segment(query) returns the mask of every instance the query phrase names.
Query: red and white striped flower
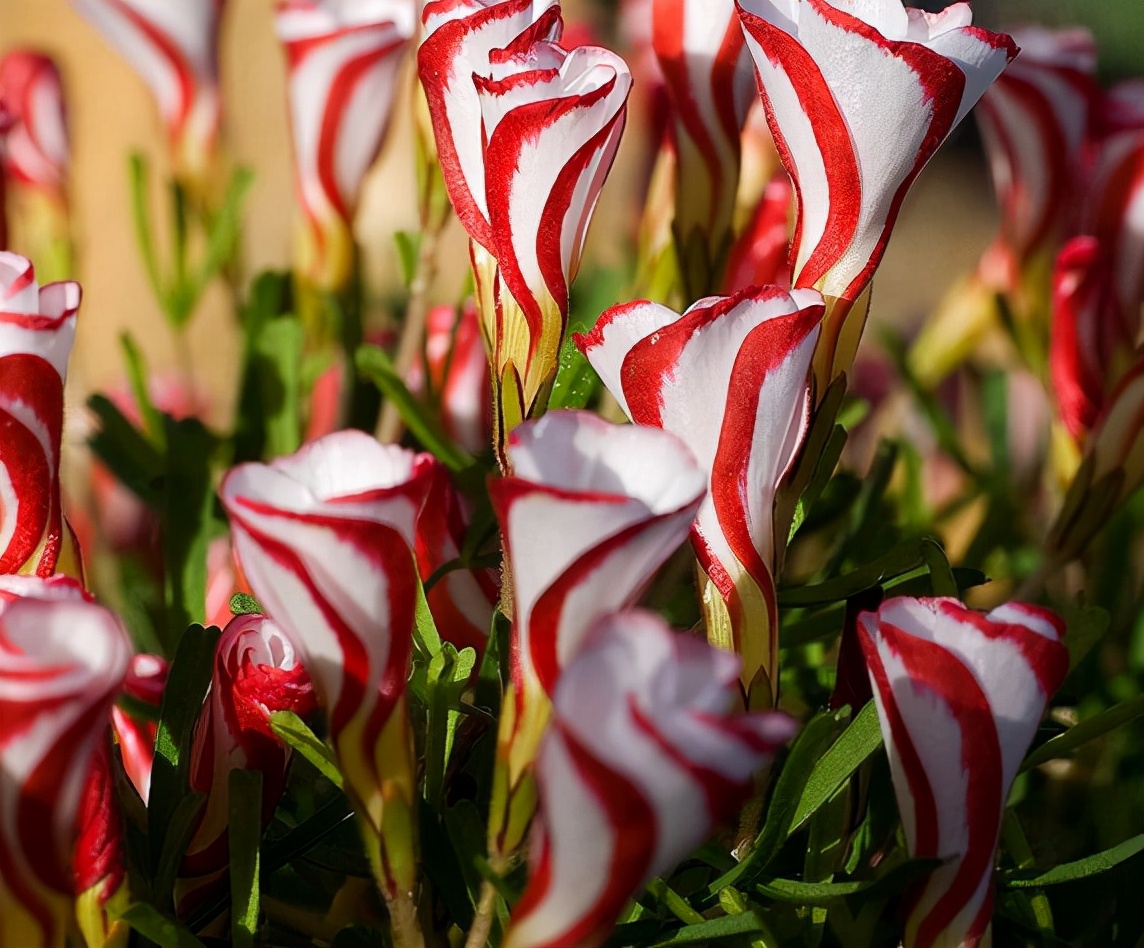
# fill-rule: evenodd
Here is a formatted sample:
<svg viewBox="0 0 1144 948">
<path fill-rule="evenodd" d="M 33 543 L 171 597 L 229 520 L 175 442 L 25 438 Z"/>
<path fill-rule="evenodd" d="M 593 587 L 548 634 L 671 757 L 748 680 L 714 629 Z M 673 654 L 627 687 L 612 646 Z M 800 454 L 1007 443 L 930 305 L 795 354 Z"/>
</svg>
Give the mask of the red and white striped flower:
<svg viewBox="0 0 1144 948">
<path fill-rule="evenodd" d="M 118 744 L 125 773 L 144 803 L 148 803 L 157 725 L 154 720 L 144 720 L 133 717 L 117 705 L 112 710 L 113 733 Z M 156 719 L 161 706 L 169 669 L 167 661 L 159 655 L 140 654 L 132 657 L 122 688 L 123 694 L 153 710 Z"/>
<path fill-rule="evenodd" d="M 293 643 L 327 715 L 329 732 L 350 799 L 359 813 L 374 871 L 389 898 L 412 891 L 416 875 L 413 851 L 414 771 L 404 694 L 412 643 L 417 577 L 412 549 L 416 524 L 436 462 L 430 457 L 378 442 L 362 432 L 348 430 L 326 436 L 271 464 L 246 464 L 230 470 L 220 488 L 238 558 L 257 600 Z"/>
<path fill-rule="evenodd" d="M 795 732 L 795 723 L 781 712 L 736 714 L 738 659 L 689 636 L 675 633 L 655 614 L 635 610 L 607 617 L 592 631 L 590 641 L 563 674 L 554 697 L 553 721 L 537 762 L 542 818 L 533 839 L 529 884 L 514 910 L 504 948 L 542 948 L 602 944 L 627 901 L 652 877 L 667 872 L 705 840 L 719 822 L 731 816 L 749 795 L 752 777 Z"/>
<path fill-rule="evenodd" d="M 106 733 L 96 743 L 95 754 L 84 789 L 76 821 L 78 832 L 73 860 L 76 920 L 87 946 L 109 946 L 126 942 L 128 925 L 124 922 L 111 919 L 112 910 L 125 908 L 130 896 L 126 885 L 127 869 L 123 820 L 115 790 L 110 735 Z"/>
<path fill-rule="evenodd" d="M 0 574 L 19 572 L 48 576 L 54 572 L 65 536 L 58 483 L 63 413 L 63 390 L 67 364 L 75 333 L 75 321 L 82 291 L 76 282 L 51 283 L 41 289 L 36 282 L 32 262 L 16 254 L 0 251 L 0 470 Z"/>
<path fill-rule="evenodd" d="M 829 305 L 815 368 L 819 391 L 851 366 L 865 316 L 863 306 L 845 318 L 873 276 L 908 188 L 934 152 L 1018 51 L 1011 38 L 973 27 L 968 3 L 957 3 L 936 14 L 905 8 L 899 0 L 872 0 L 861 5 L 834 0 L 736 0 L 775 143 L 797 190 L 799 209 L 792 250 L 795 286 L 820 288 Z"/>
<path fill-rule="evenodd" d="M 287 55 L 290 110 L 293 131 L 297 192 L 307 221 L 300 240 L 300 266 L 317 287 L 340 290 L 351 277 L 354 258 L 352 223 L 364 177 L 380 151 L 389 124 L 404 47 L 416 28 L 416 0 L 281 0 L 277 7 L 276 28 Z"/>
<path fill-rule="evenodd" d="M 472 647 L 480 654 L 484 650 L 499 592 L 499 577 L 494 569 L 453 567 L 426 590 L 427 601 L 440 636 L 458 649 Z M 441 465 L 434 470 L 425 503 L 417 522 L 416 553 L 421 578 L 424 583 L 441 568 L 460 558 L 468 524 L 468 518 L 463 498 L 451 482 L 448 471 Z"/>
<path fill-rule="evenodd" d="M 993 254 L 1000 253 L 1008 263 L 1001 269 L 1015 277 L 1035 254 L 1053 251 L 1076 216 L 1081 154 L 1097 89 L 1094 77 L 1097 53 L 1094 39 L 1087 30 L 1075 28 L 1054 31 L 1039 27 L 1025 27 L 1012 34 L 1022 53 L 986 92 L 976 113 L 989 160 L 990 170 L 1001 214 L 1001 231 Z M 999 285 L 993 289 L 1011 291 L 1012 285 Z"/>
<path fill-rule="evenodd" d="M 315 701 L 310 680 L 290 640 L 274 622 L 259 614 L 234 617 L 223 632 L 216 649 L 210 692 L 195 727 L 190 772 L 190 787 L 207 796 L 203 811 L 180 868 L 175 900 L 180 914 L 190 911 L 223 883 L 229 863 L 229 775 L 234 769 L 255 770 L 262 774 L 262 824 L 268 824 L 284 788 L 290 752 L 271 732 L 269 715 L 285 709 L 304 716 L 312 711 Z"/>
<path fill-rule="evenodd" d="M 492 253 L 493 247 L 489 230 L 481 107 L 473 76 L 490 74 L 490 56 L 495 50 L 527 48 L 537 41 L 558 39 L 563 26 L 557 0 L 428 0 L 422 10 L 423 35 L 418 53 L 418 71 L 428 101 L 437 150 L 450 199 L 469 237 Z"/>
<path fill-rule="evenodd" d="M 77 818 L 98 744 L 107 737 L 110 709 L 127 668 L 132 646 L 114 614 L 83 599 L 82 592 L 60 588 L 47 589 L 47 599 L 28 595 L 5 604 L 0 619 L 0 945 L 62 947 L 73 918 L 77 879 L 73 866 L 79 829 Z"/>
<path fill-rule="evenodd" d="M 491 437 L 492 407 L 489 367 L 481 337 L 479 317 L 474 303 L 470 299 L 460 310 L 446 304 L 432 308 L 427 315 L 425 350 L 425 365 L 415 364 L 407 380 L 410 389 L 436 406 L 446 434 L 471 454 L 478 455 L 489 446 Z"/>
<path fill-rule="evenodd" d="M 103 36 L 108 43 L 125 58 L 151 90 L 167 130 L 174 167 L 177 175 L 192 183 L 201 182 L 211 165 L 221 117 L 217 46 L 220 20 L 225 0 L 72 0 L 72 4 Z"/>
<path fill-rule="evenodd" d="M 0 102 L 14 121 L 0 148 L 3 171 L 13 179 L 58 203 L 64 203 L 70 152 L 62 85 L 58 68 L 50 57 L 34 51 L 21 49 L 8 52 L 0 61 Z"/>
<path fill-rule="evenodd" d="M 511 434 L 506 448 L 514 474 L 490 482 L 490 496 L 501 527 L 513 592 L 514 625 L 511 638 L 513 691 L 501 720 L 500 757 L 507 770 L 509 799 L 529 770 L 547 719 L 548 700 L 564 668 L 581 647 L 588 629 L 599 618 L 633 603 L 668 557 L 682 544 L 705 494 L 705 477 L 686 447 L 676 438 L 645 426 L 614 426 L 587 412 L 560 411 L 519 427 Z M 518 840 L 513 833 L 493 842 L 501 852 L 511 852 Z"/>
<path fill-rule="evenodd" d="M 710 492 L 699 511 L 691 539 L 710 586 L 703 594 L 709 640 L 741 655 L 744 690 L 749 694 L 759 686 L 773 695 L 777 687 L 777 604 L 774 571 L 786 538 L 775 534 L 774 503 L 777 487 L 797 456 L 810 419 L 809 371 L 824 307 L 818 291 L 752 287 L 733 295 L 702 300 L 681 315 L 662 305 L 641 300 L 605 311 L 593 331 L 574 340 L 632 421 L 662 428 L 684 440 L 709 479 Z"/>
<path fill-rule="evenodd" d="M 749 108 L 755 100 L 752 69 L 733 0 L 654 0 L 652 7 L 652 42 L 672 105 L 677 163 L 674 231 L 688 298 L 694 298 L 716 289 L 729 246 L 740 170 L 741 135 Z"/>
<path fill-rule="evenodd" d="M 938 945 L 976 946 L 988 944 L 993 902 L 993 862 L 1007 795 L 1049 700 L 1068 672 L 1063 622 L 1046 609 L 1019 603 L 1004 604 L 985 616 L 952 599 L 914 599 L 894 598 L 859 617 L 859 636 L 866 658 L 908 848 L 912 857 L 946 860 L 909 896 L 905 943 L 908 948 Z"/>
</svg>

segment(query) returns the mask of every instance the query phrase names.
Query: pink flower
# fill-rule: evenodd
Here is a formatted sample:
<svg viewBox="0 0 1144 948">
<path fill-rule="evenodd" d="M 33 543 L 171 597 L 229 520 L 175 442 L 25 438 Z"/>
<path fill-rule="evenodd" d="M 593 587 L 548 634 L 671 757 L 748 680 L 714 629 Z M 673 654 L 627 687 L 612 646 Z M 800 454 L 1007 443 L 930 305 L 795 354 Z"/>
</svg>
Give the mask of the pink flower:
<svg viewBox="0 0 1144 948">
<path fill-rule="evenodd" d="M 1001 253 L 1008 262 L 1006 269 L 1015 274 L 1038 252 L 1052 252 L 1076 217 L 1081 154 L 1097 89 L 1095 84 L 1096 46 L 1089 31 L 1075 28 L 1052 31 L 1037 26 L 1015 30 L 1012 37 L 1022 53 L 986 92 L 976 113 L 989 159 L 990 170 L 1001 213 L 1001 232 L 994 253 Z M 1015 287 L 1002 285 L 995 288 L 1009 292 Z"/>
<path fill-rule="evenodd" d="M 580 654 L 568 665 L 555 691 L 552 724 L 536 761 L 542 814 L 533 839 L 529 884 L 514 910 L 504 948 L 528 948 L 600 945 L 628 900 L 651 878 L 672 869 L 747 799 L 752 777 L 795 732 L 794 722 L 782 713 L 736 714 L 738 659 L 689 636 L 672 632 L 656 614 L 633 611 L 612 615 L 598 623 Z"/>
<path fill-rule="evenodd" d="M 273 735 L 268 719 L 273 712 L 288 710 L 306 716 L 315 706 L 312 685 L 290 641 L 275 623 L 259 614 L 235 617 L 225 628 L 217 646 L 210 692 L 195 727 L 190 776 L 191 788 L 206 795 L 205 809 L 181 864 L 176 894 L 180 914 L 192 910 L 224 881 L 229 864 L 229 774 L 235 769 L 256 770 L 262 774 L 262 825 L 268 825 L 283 790 L 291 752 Z"/>
<path fill-rule="evenodd" d="M 431 457 L 380 443 L 361 432 L 349 430 L 326 436 L 271 464 L 246 464 L 230 470 L 220 488 L 238 558 L 256 598 L 289 639 L 310 675 L 320 704 L 325 708 L 331 738 L 349 797 L 358 812 L 372 866 L 388 898 L 411 892 L 416 878 L 412 821 L 416 808 L 414 770 L 404 695 L 412 643 L 417 576 L 412 550 L 416 524 L 436 463 Z"/>
<path fill-rule="evenodd" d="M 29 50 L 11 50 L 0 61 L 0 100 L 14 121 L 0 150 L 4 171 L 16 181 L 37 191 L 60 203 L 64 203 L 70 151 L 61 77 L 51 57 Z"/>
<path fill-rule="evenodd" d="M 511 643 L 512 692 L 501 720 L 499 756 L 507 771 L 508 804 L 526 778 L 547 719 L 548 700 L 565 666 L 576 655 L 590 626 L 599 618 L 634 602 L 657 570 L 683 541 L 704 495 L 704 477 L 685 446 L 673 436 L 643 426 L 614 426 L 586 412 L 553 412 L 512 432 L 506 449 L 514 474 L 489 483 L 491 498 L 500 524 L 512 583 L 514 619 Z M 509 830 L 495 843 L 502 853 L 512 852 L 518 839 Z"/>
<path fill-rule="evenodd" d="M 1062 622 L 1047 609 L 1011 602 L 983 616 L 952 599 L 896 598 L 859 617 L 859 635 L 868 666 L 909 852 L 912 857 L 946 860 L 909 896 L 905 946 L 958 945 L 969 948 L 987 943 L 993 904 L 993 861 L 1007 795 L 1051 695 L 1063 680 L 1069 666 Z"/>
<path fill-rule="evenodd" d="M 31 261 L 13 253 L 0 251 L 0 433 L 0 570 L 0 574 L 18 572 L 47 576 L 53 573 L 60 555 L 64 528 L 60 502 L 59 473 L 63 410 L 63 388 L 81 294 L 77 282 L 52 283 L 41 289 L 36 282 Z"/>
<path fill-rule="evenodd" d="M 106 41 L 124 57 L 152 91 L 167 130 L 175 173 L 191 182 L 201 181 L 210 167 L 221 118 L 221 99 L 219 94 L 217 45 L 223 0 L 72 0 L 72 4 L 103 36 Z"/>
<path fill-rule="evenodd" d="M 39 598 L 34 594 L 35 580 L 25 579 L 21 597 L 7 603 L 0 615 L 0 944 L 16 946 L 61 946 L 72 923 L 77 880 L 73 868 L 80 827 L 77 819 L 97 747 L 106 739 L 110 708 L 127 668 L 131 650 L 128 636 L 112 613 L 85 600 L 76 586 L 66 590 L 54 580 Z M 80 882 L 91 881 L 82 871 Z"/>
<path fill-rule="evenodd" d="M 799 208 L 792 252 L 795 286 L 821 289 L 829 304 L 815 369 L 820 396 L 826 385 L 850 367 L 865 318 L 863 306 L 848 323 L 846 316 L 871 279 L 883 253 L 905 193 L 935 151 L 1017 52 L 1009 37 L 973 27 L 968 3 L 957 3 L 936 14 L 905 8 L 899 0 L 873 0 L 859 5 L 835 0 L 737 0 L 748 48 L 755 62 L 759 89 L 779 154 L 795 185 Z"/>
<path fill-rule="evenodd" d="M 774 501 L 777 486 L 797 457 L 810 417 L 809 371 L 823 312 L 822 297 L 815 291 L 752 287 L 730 297 L 715 297 L 700 301 L 681 315 L 662 305 L 640 300 L 605 311 L 593 331 L 574 340 L 632 421 L 663 428 L 687 443 L 709 480 L 710 490 L 693 527 L 692 544 L 713 591 L 703 593 L 709 640 L 740 654 L 746 694 L 760 686 L 774 695 L 777 689 L 778 625 L 774 572 L 787 536 L 775 534 Z"/>
<path fill-rule="evenodd" d="M 352 224 L 363 180 L 380 151 L 389 122 L 402 54 L 416 24 L 415 0 L 281 0 L 277 7 L 276 28 L 287 54 L 290 108 L 293 131 L 297 190 L 306 220 L 301 242 L 301 267 L 316 286 L 337 291 L 350 279 L 354 262 Z"/>
<path fill-rule="evenodd" d="M 677 164 L 674 230 L 688 299 L 715 289 L 731 242 L 731 230 L 740 170 L 741 133 L 754 97 L 753 74 L 733 0 L 655 0 L 652 7 L 653 45 L 672 104 Z"/>
</svg>

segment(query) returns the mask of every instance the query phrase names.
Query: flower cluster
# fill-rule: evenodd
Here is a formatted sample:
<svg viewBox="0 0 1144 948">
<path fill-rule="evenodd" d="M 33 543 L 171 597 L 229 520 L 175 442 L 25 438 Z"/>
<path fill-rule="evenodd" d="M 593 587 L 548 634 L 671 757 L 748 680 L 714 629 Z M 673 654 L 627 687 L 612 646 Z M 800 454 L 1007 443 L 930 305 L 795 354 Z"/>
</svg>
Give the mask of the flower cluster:
<svg viewBox="0 0 1144 948">
<path fill-rule="evenodd" d="M 171 265 L 158 262 L 140 160 L 131 166 L 144 265 L 179 345 L 208 283 L 227 281 L 243 346 L 233 419 L 200 389 L 193 364 L 167 380 L 126 336 L 127 382 L 65 415 L 65 388 L 82 292 L 71 279 L 39 285 L 26 247 L 43 246 L 53 271 L 73 264 L 36 233 L 70 241 L 68 140 L 61 73 L 46 55 L 18 49 L 0 58 L 0 588 L 0 948 L 120 948 L 136 935 L 163 944 L 347 944 L 361 936 L 400 948 L 751 943 L 923 948 L 1021 943 L 1128 943 L 1144 933 L 1135 899 L 1141 812 L 1138 735 L 1104 736 L 1141 715 L 1140 510 L 1128 501 L 1144 483 L 1144 85 L 1096 86 L 1096 45 L 1084 30 L 991 32 L 974 25 L 966 2 L 928 13 L 894 0 L 647 0 L 624 11 L 656 114 L 635 267 L 593 271 L 587 231 L 621 152 L 634 70 L 551 0 L 285 0 L 275 3 L 300 223 L 293 269 L 248 278 L 237 246 L 245 173 L 220 194 L 216 176 L 228 163 L 219 50 L 225 0 L 71 0 L 151 88 L 168 133 Z M 891 344 L 894 367 L 857 361 L 876 276 L 910 187 L 976 103 L 1002 222 L 996 239 L 913 345 Z M 422 233 L 397 235 L 405 289 L 372 295 L 354 234 L 364 185 L 391 127 L 414 126 Z M 442 304 L 446 221 L 452 213 L 465 233 L 471 284 Z M 1091 773 L 1124 812 L 1064 834 Z M 1109 880 L 1100 911 L 1078 912 L 1068 884 L 1099 874 Z M 936 383 L 967 352 L 976 361 L 947 389 Z M 1036 412 L 1019 400 L 1050 389 Z"/>
</svg>

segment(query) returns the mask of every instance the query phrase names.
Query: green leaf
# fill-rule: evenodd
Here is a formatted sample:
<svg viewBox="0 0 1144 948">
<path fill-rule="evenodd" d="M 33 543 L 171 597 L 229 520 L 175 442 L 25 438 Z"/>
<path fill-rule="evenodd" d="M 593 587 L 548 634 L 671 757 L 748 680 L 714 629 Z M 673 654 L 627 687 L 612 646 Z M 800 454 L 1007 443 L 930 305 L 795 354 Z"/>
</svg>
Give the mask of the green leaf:
<svg viewBox="0 0 1144 948">
<path fill-rule="evenodd" d="M 703 921 L 703 916 L 693 909 L 687 901 L 678 893 L 662 878 L 656 877 L 647 886 L 647 892 L 661 905 L 682 921 L 689 924 L 695 924 Z"/>
<path fill-rule="evenodd" d="M 259 615 L 263 612 L 262 608 L 256 599 L 252 596 L 246 593 L 240 592 L 236 592 L 231 598 L 229 602 L 229 608 L 232 614 L 236 616 L 253 615 Z"/>
<path fill-rule="evenodd" d="M 422 236 L 420 232 L 398 231 L 394 235 L 394 241 L 398 256 L 401 269 L 402 283 L 408 289 L 412 286 L 416 273 L 420 247 Z"/>
<path fill-rule="evenodd" d="M 796 831 L 849 780 L 858 767 L 883 744 L 875 703 L 870 700 L 858 713 L 839 737 L 815 763 L 806 781 L 794 812 L 787 836 Z"/>
<path fill-rule="evenodd" d="M 260 891 L 259 882 L 262 815 L 262 774 L 258 770 L 231 770 L 228 780 L 229 800 L 229 818 L 228 835 L 230 866 L 231 912 L 231 941 L 236 948 L 254 948 L 260 912 Z"/>
<path fill-rule="evenodd" d="M 809 606 L 843 601 L 859 593 L 877 586 L 890 578 L 900 576 L 925 564 L 919 542 L 915 540 L 901 544 L 885 554 L 842 576 L 819 584 L 779 589 L 778 597 L 780 606 Z"/>
<path fill-rule="evenodd" d="M 270 726 L 275 735 L 299 753 L 312 764 L 339 789 L 343 789 L 343 779 L 332 750 L 320 740 L 299 716 L 291 711 L 285 710 L 272 713 L 270 717 Z"/>
<path fill-rule="evenodd" d="M 998 886 L 1002 889 L 1023 889 L 1062 884 L 1092 877 L 1108 871 L 1144 851 L 1144 834 L 1140 834 L 1114 847 L 1083 859 L 1061 864 L 1049 869 L 1038 871 L 1014 870 L 1000 873 Z"/>
<path fill-rule="evenodd" d="M 148 811 L 148 831 L 152 872 L 157 898 L 166 901 L 171 895 L 169 886 L 174 880 L 174 872 L 189 840 L 179 838 L 196 814 L 195 797 L 203 796 L 191 793 L 188 780 L 194 727 L 210 685 L 216 646 L 221 633 L 216 627 L 204 629 L 200 624 L 187 628 L 180 641 L 169 670 L 156 736 Z"/>
<path fill-rule="evenodd" d="M 149 375 L 143 356 L 129 332 L 123 332 L 120 336 L 120 343 L 126 365 L 128 378 L 134 400 L 142 418 L 145 432 L 160 453 L 165 451 L 166 441 L 165 423 L 162 413 L 156 409 L 151 399 L 147 382 Z"/>
<path fill-rule="evenodd" d="M 126 417 L 109 399 L 102 395 L 93 395 L 86 404 L 98 420 L 98 427 L 89 439 L 89 444 L 95 454 L 124 486 L 150 506 L 157 507 L 160 501 L 159 491 L 165 463 L 162 453 Z"/>
<path fill-rule="evenodd" d="M 164 916 L 150 904 L 137 902 L 128 906 L 117 918 L 123 921 L 145 938 L 162 948 L 205 948 L 202 942 L 189 931 L 174 921 Z"/>
<path fill-rule="evenodd" d="M 284 315 L 270 320 L 262 329 L 255 343 L 254 363 L 258 386 L 265 437 L 263 456 L 269 458 L 285 456 L 294 453 L 301 444 L 302 426 L 300 414 L 301 396 L 301 371 L 304 341 L 304 331 L 300 320 L 290 315 Z"/>
<path fill-rule="evenodd" d="M 1066 624 L 1065 644 L 1069 653 L 1069 667 L 1071 671 L 1083 660 L 1107 632 L 1111 622 L 1110 614 L 1103 608 L 1078 603 L 1062 609 Z"/>
<path fill-rule="evenodd" d="M 1036 767 L 1048 761 L 1066 756 L 1081 746 L 1106 734 L 1117 728 L 1134 720 L 1144 714 L 1144 694 L 1081 721 L 1062 734 L 1047 741 L 1027 756 L 1020 770 L 1025 771 Z"/>
<path fill-rule="evenodd" d="M 476 661 L 476 651 L 469 647 L 459 652 L 450 643 L 445 643 L 430 662 L 428 670 L 428 693 L 425 747 L 425 797 L 434 807 L 439 807 L 442 800 L 446 774 L 457 728 L 463 716 L 460 705 L 463 693 L 467 690 Z"/>
<path fill-rule="evenodd" d="M 358 348 L 355 355 L 355 361 L 358 371 L 369 379 L 394 406 L 405 425 L 422 446 L 453 471 L 461 472 L 473 466 L 474 460 L 446 435 L 437 421 L 412 394 L 398 374 L 389 356 L 379 346 L 363 345 Z"/>
<path fill-rule="evenodd" d="M 921 542 L 920 547 L 922 556 L 930 575 L 933 596 L 958 597 L 958 585 L 948 560 L 944 551 L 937 541 L 929 537 L 924 537 Z"/>
<path fill-rule="evenodd" d="M 253 170 L 239 167 L 233 172 L 220 208 L 211 221 L 208 228 L 206 250 L 189 291 L 192 309 L 209 282 L 232 260 L 239 242 L 242 222 L 242 208 L 246 195 L 254 181 Z"/>
<path fill-rule="evenodd" d="M 758 893 L 773 900 L 804 905 L 825 905 L 837 899 L 862 894 L 869 898 L 878 895 L 885 897 L 897 894 L 906 889 L 910 883 L 929 874 L 942 865 L 942 860 L 915 859 L 899 863 L 888 868 L 875 879 L 812 883 L 796 880 L 772 878 L 758 883 L 756 887 Z"/>
<path fill-rule="evenodd" d="M 678 930 L 667 937 L 653 943 L 652 948 L 660 948 L 664 946 L 710 944 L 729 939 L 736 939 L 748 934 L 767 933 L 767 926 L 752 910 L 738 914 L 692 924 Z"/>
<path fill-rule="evenodd" d="M 166 295 L 155 251 L 156 246 L 151 227 L 148 193 L 149 170 L 145 156 L 141 153 L 131 153 L 129 160 L 129 187 L 132 210 L 132 217 L 137 247 L 144 263 L 145 271 L 154 296 L 164 313 L 168 314 Z"/>
<path fill-rule="evenodd" d="M 175 641 L 184 628 L 205 618 L 207 555 L 210 540 L 216 529 L 214 517 L 214 493 L 210 462 L 216 440 L 196 418 L 177 421 L 167 418 L 167 437 L 168 447 L 163 488 L 162 520 L 163 524 L 164 590 L 167 641 Z"/>
<path fill-rule="evenodd" d="M 586 406 L 600 386 L 600 379 L 588 361 L 575 345 L 570 337 L 564 341 L 561 349 L 558 369 L 549 402 L 549 409 L 580 409 Z"/>
</svg>

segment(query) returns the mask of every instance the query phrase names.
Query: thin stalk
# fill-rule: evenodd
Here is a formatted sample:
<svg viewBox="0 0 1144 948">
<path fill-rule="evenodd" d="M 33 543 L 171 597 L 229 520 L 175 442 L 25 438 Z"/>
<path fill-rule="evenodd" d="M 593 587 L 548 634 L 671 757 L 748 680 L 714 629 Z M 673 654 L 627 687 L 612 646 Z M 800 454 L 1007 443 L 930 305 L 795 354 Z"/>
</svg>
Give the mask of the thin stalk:
<svg viewBox="0 0 1144 948">
<path fill-rule="evenodd" d="M 394 948 L 425 948 L 425 942 L 418 915 L 417 903 L 411 893 L 401 893 L 392 899 L 387 899 L 387 906 L 390 914 L 391 930 Z"/>
<path fill-rule="evenodd" d="M 465 948 L 485 948 L 491 931 L 496 912 L 497 892 L 491 881 L 485 880 L 482 884 L 476 913 L 465 942 Z"/>
</svg>

